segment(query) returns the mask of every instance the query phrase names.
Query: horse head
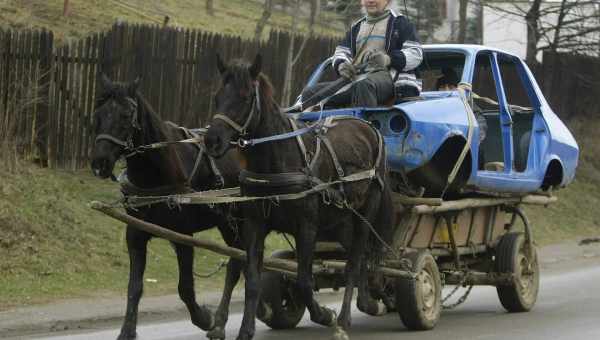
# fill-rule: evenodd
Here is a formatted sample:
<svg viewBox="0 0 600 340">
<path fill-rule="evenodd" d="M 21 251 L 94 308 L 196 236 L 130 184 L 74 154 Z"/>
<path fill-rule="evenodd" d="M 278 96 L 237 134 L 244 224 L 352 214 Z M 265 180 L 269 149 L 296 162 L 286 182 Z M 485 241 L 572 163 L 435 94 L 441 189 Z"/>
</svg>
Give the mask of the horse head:
<svg viewBox="0 0 600 340">
<path fill-rule="evenodd" d="M 240 138 L 252 137 L 261 119 L 261 113 L 265 105 L 272 103 L 272 88 L 267 78 L 261 73 L 262 61 L 261 55 L 257 55 L 252 65 L 238 59 L 227 66 L 217 54 L 217 64 L 221 77 L 221 85 L 215 96 L 216 108 L 217 113 L 214 117 L 206 136 L 205 141 L 208 153 L 214 157 L 221 157 Z"/>
<path fill-rule="evenodd" d="M 101 178 L 107 178 L 112 176 L 115 163 L 121 156 L 132 148 L 135 132 L 141 129 L 138 109 L 137 90 L 139 86 L 139 78 L 130 83 L 122 83 L 112 82 L 104 73 L 101 77 L 102 91 L 97 101 L 94 113 L 95 121 L 94 120 L 95 141 L 93 149 L 91 166 L 94 174 Z"/>
</svg>

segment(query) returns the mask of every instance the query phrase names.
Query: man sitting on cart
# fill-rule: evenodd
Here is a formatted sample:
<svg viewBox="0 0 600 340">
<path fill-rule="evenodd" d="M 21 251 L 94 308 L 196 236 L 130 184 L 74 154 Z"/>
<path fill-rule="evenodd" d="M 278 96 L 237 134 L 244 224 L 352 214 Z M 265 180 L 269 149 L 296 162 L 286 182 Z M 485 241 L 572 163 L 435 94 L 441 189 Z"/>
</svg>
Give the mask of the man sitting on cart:
<svg viewBox="0 0 600 340">
<path fill-rule="evenodd" d="M 415 76 L 414 71 L 420 64 L 423 58 L 423 52 L 414 27 L 405 16 L 394 12 L 395 0 L 360 0 L 366 16 L 361 19 L 353 25 L 342 42 L 336 49 L 333 57 L 333 67 L 341 77 L 333 82 L 323 82 L 308 88 L 302 93 L 303 108 L 307 108 L 334 94 L 350 82 L 354 81 L 349 90 L 337 94 L 328 100 L 329 104 L 338 106 L 350 104 L 359 107 L 376 107 L 387 102 L 395 96 L 406 97 L 418 96 L 420 92 L 420 86 Z"/>
</svg>

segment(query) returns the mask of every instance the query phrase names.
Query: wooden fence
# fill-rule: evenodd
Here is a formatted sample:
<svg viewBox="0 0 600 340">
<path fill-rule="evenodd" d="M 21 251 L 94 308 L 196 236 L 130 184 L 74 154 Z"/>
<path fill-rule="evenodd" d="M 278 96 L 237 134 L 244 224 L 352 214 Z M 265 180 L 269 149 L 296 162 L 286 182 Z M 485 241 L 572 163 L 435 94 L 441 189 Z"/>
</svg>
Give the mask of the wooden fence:
<svg viewBox="0 0 600 340">
<path fill-rule="evenodd" d="M 94 104 L 99 87 L 99 76 L 103 71 L 114 80 L 130 81 L 141 75 L 141 91 L 162 118 L 189 127 L 204 126 L 213 114 L 213 95 L 218 83 L 215 61 L 217 51 L 227 60 L 236 57 L 252 59 L 259 50 L 264 58 L 264 72 L 271 77 L 275 90 L 283 89 L 287 50 L 291 39 L 289 33 L 273 32 L 267 41 L 258 42 L 225 35 L 155 26 L 120 24 L 110 30 L 61 46 L 54 46 L 53 33 L 45 31 L 32 32 L 0 31 L 0 147 L 9 144 L 25 156 L 38 159 L 51 167 L 76 169 L 87 166 L 94 138 L 92 128 Z M 534 68 L 539 83 L 551 105 L 560 116 L 567 119 L 575 115 L 594 115 L 600 113 L 599 81 L 600 77 L 600 60 L 577 56 L 545 54 L 543 65 Z M 307 42 L 294 68 L 292 98 L 299 93 L 316 64 L 331 54 L 337 41 L 333 39 L 311 38 Z M 299 48 L 303 38 L 298 36 L 295 46 Z"/>
<path fill-rule="evenodd" d="M 596 118 L 600 113 L 600 58 L 577 55 L 560 54 L 546 52 L 543 57 L 543 63 L 534 68 L 534 72 L 542 90 L 554 111 L 562 118 L 566 120 L 577 117 Z"/>
<path fill-rule="evenodd" d="M 203 126 L 213 114 L 213 97 L 218 81 L 215 54 L 220 53 L 226 61 L 235 58 L 252 59 L 259 50 L 265 60 L 263 70 L 270 77 L 276 90 L 283 89 L 286 57 L 291 38 L 286 32 L 272 32 L 267 41 L 259 42 L 226 35 L 154 26 L 119 24 L 112 29 L 66 45 L 54 47 L 52 32 L 28 32 L 0 31 L 0 139 L 18 144 L 19 152 L 47 163 L 50 167 L 75 169 L 87 166 L 94 138 L 92 128 L 94 104 L 99 88 L 99 75 L 103 72 L 114 80 L 130 81 L 141 75 L 141 91 L 162 118 L 189 127 Z M 308 40 L 294 68 L 292 92 L 294 97 L 298 94 L 317 63 L 330 55 L 337 41 L 333 39 L 316 37 Z M 297 37 L 295 44 L 297 52 L 304 37 Z M 275 93 L 280 99 L 281 93 Z"/>
</svg>

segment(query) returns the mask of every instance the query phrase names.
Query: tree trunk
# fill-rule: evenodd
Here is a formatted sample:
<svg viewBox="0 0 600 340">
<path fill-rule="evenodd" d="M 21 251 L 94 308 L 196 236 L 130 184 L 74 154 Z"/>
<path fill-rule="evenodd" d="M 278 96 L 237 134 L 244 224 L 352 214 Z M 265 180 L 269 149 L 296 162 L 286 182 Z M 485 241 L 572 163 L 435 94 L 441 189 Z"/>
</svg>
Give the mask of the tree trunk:
<svg viewBox="0 0 600 340">
<path fill-rule="evenodd" d="M 552 44 L 551 45 L 551 50 L 556 53 L 560 43 L 560 38 L 561 28 L 562 28 L 567 11 L 565 7 L 566 5 L 566 0 L 562 0 L 559 14 Z"/>
<path fill-rule="evenodd" d="M 284 81 L 282 93 L 281 106 L 285 107 L 289 106 L 291 96 L 291 92 L 293 77 L 294 55 L 296 34 L 298 27 L 298 15 L 292 15 L 292 23 L 290 37 L 290 42 L 288 48 L 286 62 L 286 69 L 284 77 Z M 294 13 L 299 13 L 300 9 L 300 0 L 294 0 Z"/>
<path fill-rule="evenodd" d="M 537 46 L 539 41 L 540 35 L 538 26 L 538 22 L 540 15 L 540 8 L 542 0 L 534 0 L 534 1 L 525 18 L 527 26 L 527 42 L 526 61 L 529 65 L 533 65 L 537 64 L 536 56 L 538 51 Z"/>
<path fill-rule="evenodd" d="M 459 9 L 459 26 L 458 43 L 464 44 L 466 41 L 467 21 L 467 17 L 468 1 L 470 0 L 460 0 Z"/>
<path fill-rule="evenodd" d="M 208 14 L 212 16 L 213 14 L 214 16 L 214 5 L 213 0 L 206 0 L 206 9 Z"/>
<path fill-rule="evenodd" d="M 67 17 L 69 15 L 70 9 L 70 5 L 69 0 L 64 0 L 63 12 L 63 16 Z"/>
<path fill-rule="evenodd" d="M 260 40 L 263 30 L 272 14 L 273 4 L 273 0 L 265 0 L 265 2 L 262 16 L 258 22 L 255 31 L 255 40 Z"/>
</svg>

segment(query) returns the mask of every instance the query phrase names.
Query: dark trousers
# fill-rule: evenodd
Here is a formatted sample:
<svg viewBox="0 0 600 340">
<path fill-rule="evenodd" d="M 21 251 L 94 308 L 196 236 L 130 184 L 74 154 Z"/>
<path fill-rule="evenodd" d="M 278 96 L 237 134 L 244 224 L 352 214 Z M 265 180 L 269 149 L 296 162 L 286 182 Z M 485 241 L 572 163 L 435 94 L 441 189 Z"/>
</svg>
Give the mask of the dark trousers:
<svg viewBox="0 0 600 340">
<path fill-rule="evenodd" d="M 383 70 L 369 73 L 367 78 L 356 83 L 348 90 L 338 94 L 328 100 L 327 104 L 334 106 L 341 106 L 350 104 L 357 107 L 377 107 L 389 100 L 394 94 L 394 86 L 390 75 L 388 71 Z M 303 104 L 303 108 L 307 108 L 317 104 L 324 99 L 332 95 L 351 81 L 345 78 L 340 78 L 334 81 L 319 83 L 304 90 L 302 94 Z"/>
</svg>

